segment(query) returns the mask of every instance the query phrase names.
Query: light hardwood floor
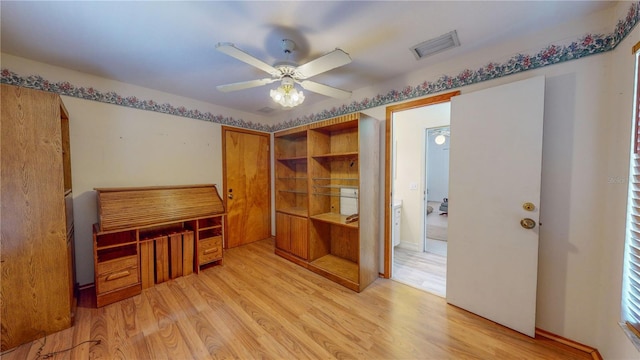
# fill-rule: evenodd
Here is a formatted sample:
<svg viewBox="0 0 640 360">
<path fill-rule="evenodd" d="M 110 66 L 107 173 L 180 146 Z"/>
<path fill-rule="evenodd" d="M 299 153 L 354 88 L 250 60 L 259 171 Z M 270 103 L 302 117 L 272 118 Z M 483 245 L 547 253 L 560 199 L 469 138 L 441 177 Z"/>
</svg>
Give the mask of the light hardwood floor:
<svg viewBox="0 0 640 360">
<path fill-rule="evenodd" d="M 398 247 L 394 247 L 393 271 L 392 275 L 393 279 L 406 284 L 442 297 L 446 297 L 446 265 L 447 257 L 429 252 L 416 252 Z"/>
<path fill-rule="evenodd" d="M 588 354 L 542 338 L 532 339 L 445 303 L 444 299 L 391 280 L 378 279 L 361 293 L 356 293 L 274 255 L 274 242 L 270 239 L 235 248 L 225 252 L 224 264 L 144 290 L 142 294 L 98 309 L 90 307 L 91 298 L 83 294 L 74 327 L 21 346 L 2 359 L 35 359 L 38 355 L 62 350 L 88 340 L 100 340 L 99 344 L 84 343 L 71 351 L 59 354 L 54 359 L 196 359 L 225 358 L 248 359 L 258 358 L 277 359 L 331 359 L 591 359 Z"/>
</svg>

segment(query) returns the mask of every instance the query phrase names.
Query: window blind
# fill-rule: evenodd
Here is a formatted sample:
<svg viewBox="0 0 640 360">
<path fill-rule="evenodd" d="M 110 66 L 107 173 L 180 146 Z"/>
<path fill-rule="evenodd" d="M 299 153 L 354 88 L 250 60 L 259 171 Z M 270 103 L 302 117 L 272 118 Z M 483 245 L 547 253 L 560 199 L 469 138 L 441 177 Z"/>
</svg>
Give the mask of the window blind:
<svg viewBox="0 0 640 360">
<path fill-rule="evenodd" d="M 630 183 L 629 214 L 629 230 L 627 242 L 627 283 L 627 319 L 628 324 L 640 332 L 640 153 L 631 154 L 632 160 Z"/>
<path fill-rule="evenodd" d="M 625 293 L 626 319 L 627 324 L 640 338 L 640 89 L 638 89 L 640 82 L 640 72 L 638 68 L 640 57 L 640 52 L 636 51 L 636 73 L 634 117 L 634 142 L 633 146 L 634 150 L 631 156 L 629 187 L 628 210 L 628 220 L 627 249 L 625 254 L 627 279 L 626 294 Z"/>
</svg>

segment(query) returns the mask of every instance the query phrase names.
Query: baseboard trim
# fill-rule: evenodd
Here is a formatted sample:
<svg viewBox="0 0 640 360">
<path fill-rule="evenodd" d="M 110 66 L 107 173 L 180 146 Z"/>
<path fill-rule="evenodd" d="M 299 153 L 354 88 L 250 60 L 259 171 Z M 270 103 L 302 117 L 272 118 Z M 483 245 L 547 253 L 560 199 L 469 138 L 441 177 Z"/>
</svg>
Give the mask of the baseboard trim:
<svg viewBox="0 0 640 360">
<path fill-rule="evenodd" d="M 538 328 L 535 328 L 535 335 L 546 338 L 553 341 L 558 342 L 578 350 L 582 351 L 591 355 L 594 360 L 604 360 L 597 349 L 577 342 Z"/>
<path fill-rule="evenodd" d="M 78 290 L 80 291 L 90 289 L 95 287 L 95 284 L 93 283 L 89 283 L 87 284 L 86 284 L 78 286 Z"/>
<path fill-rule="evenodd" d="M 403 242 L 401 241 L 397 246 L 400 248 L 405 249 L 410 251 L 419 252 L 423 251 L 422 247 L 421 249 L 421 244 L 417 243 Z"/>
</svg>

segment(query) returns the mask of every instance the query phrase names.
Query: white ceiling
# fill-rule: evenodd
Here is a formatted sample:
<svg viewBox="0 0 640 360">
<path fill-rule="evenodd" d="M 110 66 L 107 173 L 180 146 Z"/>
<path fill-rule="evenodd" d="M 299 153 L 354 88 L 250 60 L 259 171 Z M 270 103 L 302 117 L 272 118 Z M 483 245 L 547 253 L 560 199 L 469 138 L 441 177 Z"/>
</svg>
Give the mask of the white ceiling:
<svg viewBox="0 0 640 360">
<path fill-rule="evenodd" d="M 310 80 L 352 91 L 391 79 L 407 73 L 551 26 L 576 19 L 613 5 L 610 1 L 281 1 L 196 1 L 192 2 L 130 1 L 57 1 L 39 2 L 2 0 L 0 4 L 1 18 L 1 52 L 128 83 L 265 116 L 259 109 L 270 107 L 276 109 L 269 116 L 282 115 L 282 110 L 267 95 L 276 84 L 230 93 L 216 91 L 217 85 L 268 77 L 265 73 L 215 50 L 217 42 L 229 42 L 270 64 L 284 59 L 280 44 L 282 38 L 294 39 L 298 47 L 292 59 L 300 65 L 339 47 L 349 53 L 353 61 L 347 65 L 316 76 Z M 444 34 L 456 29 L 462 46 L 425 59 L 416 60 L 409 48 L 431 38 Z M 305 106 L 325 100 L 324 96 L 305 91 Z"/>
</svg>

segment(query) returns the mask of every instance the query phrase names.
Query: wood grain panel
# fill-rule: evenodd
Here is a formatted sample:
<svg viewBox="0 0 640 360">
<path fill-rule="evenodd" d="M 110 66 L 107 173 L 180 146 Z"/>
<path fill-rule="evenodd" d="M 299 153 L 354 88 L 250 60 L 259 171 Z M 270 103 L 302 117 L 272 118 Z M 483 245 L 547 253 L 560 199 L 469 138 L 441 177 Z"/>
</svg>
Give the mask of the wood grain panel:
<svg viewBox="0 0 640 360">
<path fill-rule="evenodd" d="M 169 271 L 169 264 L 170 260 L 169 255 L 169 238 L 165 236 L 154 239 L 155 249 L 155 283 L 158 284 L 170 280 Z"/>
<path fill-rule="evenodd" d="M 353 123 L 347 123 L 343 125 L 351 124 L 351 126 L 345 129 L 340 130 L 331 132 L 330 141 L 330 153 L 340 153 L 357 152 L 359 151 L 358 134 L 358 122 L 354 121 Z"/>
<path fill-rule="evenodd" d="M 155 275 L 154 241 L 145 241 L 140 243 L 140 261 L 141 283 L 143 289 L 149 288 L 154 285 L 155 281 L 154 279 Z"/>
<path fill-rule="evenodd" d="M 357 264 L 359 259 L 359 252 L 360 248 L 359 243 L 360 241 L 358 228 L 355 228 L 343 226 L 331 226 L 330 235 L 331 254 L 348 260 Z"/>
<path fill-rule="evenodd" d="M 127 229 L 133 229 L 147 226 L 193 219 L 224 213 L 223 203 L 215 185 L 194 185 L 190 186 L 154 187 L 126 188 L 96 188 L 99 207 L 100 231 L 104 232 Z"/>
<path fill-rule="evenodd" d="M 290 216 L 286 214 L 280 212 L 276 212 L 276 248 L 281 249 L 288 252 L 291 251 L 290 223 Z"/>
<path fill-rule="evenodd" d="M 330 144 L 329 133 L 318 130 L 313 130 L 308 132 L 308 140 L 309 146 L 308 153 L 309 151 L 309 156 L 322 155 L 330 153 Z"/>
<path fill-rule="evenodd" d="M 2 332 L 0 337 L 1 349 L 5 350 L 46 333 L 52 333 L 71 325 L 69 279 L 67 232 L 65 214 L 61 120 L 61 103 L 59 95 L 2 84 L 1 101 L 0 167 L 2 175 L 0 190 L 2 216 L 0 222 L 1 233 L 0 252 L 2 262 L 0 284 L 0 300 L 2 307 L 0 317 Z"/>
<path fill-rule="evenodd" d="M 194 240 L 194 231 L 187 231 L 182 234 L 183 256 L 183 261 L 182 259 L 183 267 L 183 276 L 186 276 L 194 272 L 194 265 L 195 267 L 194 259 L 195 253 Z"/>
<path fill-rule="evenodd" d="M 308 259 L 308 222 L 307 218 L 305 218 L 294 216 L 290 216 L 290 226 L 291 248 L 291 253 L 303 259 Z"/>
<path fill-rule="evenodd" d="M 331 235 L 331 228 L 328 223 L 312 220 L 309 223 L 309 261 L 313 261 L 330 253 L 331 249 L 330 237 Z"/>
<path fill-rule="evenodd" d="M 183 258 L 182 237 L 182 233 L 175 234 L 170 234 L 169 238 L 170 268 L 170 278 L 174 279 L 183 275 Z"/>
</svg>

